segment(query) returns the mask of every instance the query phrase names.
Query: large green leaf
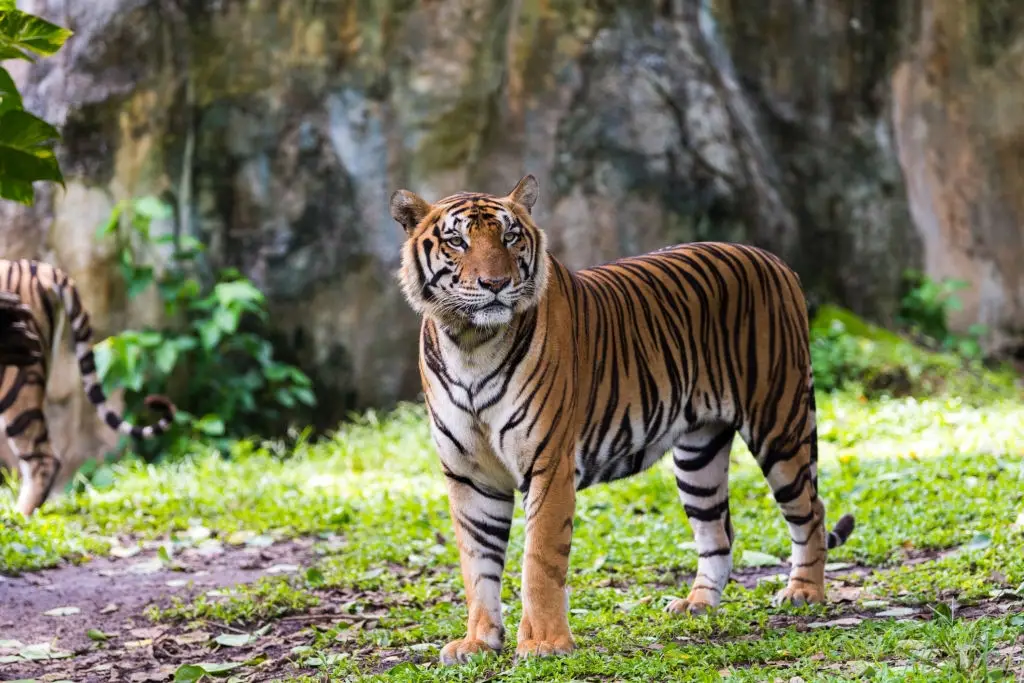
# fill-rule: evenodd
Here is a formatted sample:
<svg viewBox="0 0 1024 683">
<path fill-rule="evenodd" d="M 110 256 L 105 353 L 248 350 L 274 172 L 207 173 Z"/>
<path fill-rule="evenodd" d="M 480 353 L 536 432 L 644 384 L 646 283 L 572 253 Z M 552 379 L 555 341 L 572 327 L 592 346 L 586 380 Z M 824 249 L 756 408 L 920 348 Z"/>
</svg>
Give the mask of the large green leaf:
<svg viewBox="0 0 1024 683">
<path fill-rule="evenodd" d="M 60 137 L 56 128 L 28 112 L 21 110 L 11 110 L 0 115 L 0 145 L 37 153 L 42 156 L 47 156 L 46 152 L 52 152 L 52 146 Z"/>
<path fill-rule="evenodd" d="M 0 0 L 0 11 L 11 11 L 16 9 L 16 4 L 15 0 Z"/>
<path fill-rule="evenodd" d="M 0 197 L 31 205 L 34 198 L 31 184 L 36 181 L 52 181 L 64 185 L 62 174 L 52 147 L 58 136 L 56 129 L 29 113 L 21 110 L 9 110 L 0 115 Z"/>
<path fill-rule="evenodd" d="M 44 56 L 51 56 L 60 49 L 73 32 L 36 16 L 13 9 L 0 6 L 0 58 L 16 58 L 30 59 L 29 55 L 18 51 L 29 51 Z M 14 54 L 3 55 L 12 52 Z"/>
<path fill-rule="evenodd" d="M 0 117 L 7 111 L 14 110 L 19 110 L 23 108 L 22 100 L 15 84 L 8 71 L 0 66 Z"/>
</svg>

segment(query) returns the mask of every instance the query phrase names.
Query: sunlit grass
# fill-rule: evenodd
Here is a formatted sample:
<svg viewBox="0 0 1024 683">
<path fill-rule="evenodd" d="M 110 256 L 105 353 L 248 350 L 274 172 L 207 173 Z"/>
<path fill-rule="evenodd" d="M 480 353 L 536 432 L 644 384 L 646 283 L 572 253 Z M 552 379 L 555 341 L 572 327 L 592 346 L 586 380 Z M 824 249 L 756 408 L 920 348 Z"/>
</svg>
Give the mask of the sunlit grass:
<svg viewBox="0 0 1024 683">
<path fill-rule="evenodd" d="M 667 600 L 685 594 L 697 557 L 667 459 L 641 476 L 586 490 L 579 495 L 570 571 L 572 622 L 581 650 L 569 658 L 514 666 L 507 652 L 501 659 L 440 671 L 434 665 L 439 647 L 463 632 L 465 611 L 444 486 L 421 406 L 407 405 L 387 416 L 368 415 L 323 442 L 292 445 L 240 443 L 229 453 L 198 452 L 186 461 L 168 465 L 119 464 L 110 487 L 86 489 L 55 501 L 26 524 L 14 519 L 9 498 L 2 501 L 3 571 L 31 570 L 104 550 L 113 539 L 175 538 L 200 524 L 228 543 L 257 533 L 279 538 L 312 534 L 330 542 L 312 580 L 306 571 L 151 611 L 154 619 L 248 624 L 336 601 L 333 590 L 362 591 L 367 596 L 344 603 L 349 614 L 376 614 L 370 627 L 333 626 L 310 633 L 310 652 L 346 654 L 324 670 L 333 680 L 360 679 L 388 665 L 373 656 L 349 656 L 358 648 L 417 660 L 390 673 L 388 680 L 478 680 L 501 672 L 500 680 L 719 680 L 724 670 L 735 680 L 772 680 L 774 676 L 843 681 L 870 666 L 873 680 L 974 680 L 970 675 L 920 662 L 906 651 L 916 649 L 940 663 L 953 656 L 942 652 L 987 632 L 996 644 L 1013 642 L 1022 629 L 1012 616 L 943 624 L 866 621 L 854 628 L 825 628 L 804 632 L 771 626 L 772 615 L 801 614 L 810 622 L 833 619 L 836 607 L 773 609 L 768 601 L 780 582 L 768 579 L 752 590 L 730 583 L 720 612 L 708 618 L 677 618 L 663 613 Z M 955 399 L 862 401 L 855 395 L 819 396 L 821 447 L 820 490 L 832 519 L 853 512 L 858 527 L 846 545 L 830 553 L 830 561 L 875 565 L 879 569 L 859 582 L 865 597 L 852 607 L 865 611 L 868 598 L 893 606 L 986 599 L 1024 584 L 1024 537 L 1013 523 L 1024 508 L 1024 406 L 1004 400 L 975 408 Z M 748 566 L 746 550 L 786 559 L 789 552 L 788 530 L 746 446 L 737 443 L 730 486 L 738 571 Z M 510 648 L 520 613 L 519 590 L 523 543 L 523 512 L 517 508 L 503 590 Z M 905 567 L 906 557 L 937 549 L 954 549 L 952 554 Z M 315 672 L 300 664 L 293 675 Z"/>
</svg>

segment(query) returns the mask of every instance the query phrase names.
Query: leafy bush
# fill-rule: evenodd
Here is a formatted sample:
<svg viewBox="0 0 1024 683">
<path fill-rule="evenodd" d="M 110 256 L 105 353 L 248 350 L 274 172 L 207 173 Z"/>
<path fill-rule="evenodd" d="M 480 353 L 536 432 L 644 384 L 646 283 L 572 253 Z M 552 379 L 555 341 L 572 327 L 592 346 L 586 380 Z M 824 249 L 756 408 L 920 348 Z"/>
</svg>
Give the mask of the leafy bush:
<svg viewBox="0 0 1024 683">
<path fill-rule="evenodd" d="M 107 391 L 124 386 L 128 407 L 140 406 L 142 397 L 150 393 L 172 393 L 180 407 L 171 443 L 139 445 L 139 449 L 153 448 L 179 455 L 187 452 L 193 439 L 212 443 L 225 451 L 231 440 L 254 434 L 298 405 L 313 406 L 316 401 L 309 378 L 299 369 L 274 359 L 272 346 L 260 330 L 267 319 L 264 297 L 254 285 L 233 269 L 222 270 L 208 287 L 188 274 L 189 266 L 204 249 L 196 240 L 169 235 L 154 238 L 150 232 L 152 220 L 170 215 L 170 208 L 153 197 L 119 203 L 107 223 L 98 230 L 98 238 L 118 241 L 119 267 L 132 299 L 155 285 L 167 318 L 177 321 L 176 330 L 129 330 L 96 344 L 97 369 Z M 156 246 L 168 244 L 174 247 L 169 268 L 158 276 L 146 255 Z M 167 392 L 173 380 L 179 381 L 175 391 Z"/>
<path fill-rule="evenodd" d="M 63 178 L 53 147 L 59 139 L 59 133 L 53 126 L 24 110 L 22 99 L 8 71 L 0 65 L 0 197 L 31 205 L 34 200 L 33 181 L 52 181 L 63 185 Z M 0 0 L 0 61 L 10 59 L 35 60 L 33 55 L 50 56 L 59 50 L 73 32 L 40 18 L 16 9 L 14 0 Z"/>
<path fill-rule="evenodd" d="M 908 330 L 924 344 L 933 348 L 954 352 L 969 358 L 980 358 L 982 354 L 979 339 L 987 329 L 982 325 L 972 325 L 966 336 L 957 336 L 950 331 L 948 323 L 949 312 L 962 309 L 962 303 L 954 293 L 970 286 L 966 281 L 955 279 L 933 280 L 921 272 L 910 270 L 903 275 L 907 293 L 903 296 L 896 321 Z"/>
<path fill-rule="evenodd" d="M 917 345 L 895 333 L 867 323 L 848 310 L 830 305 L 821 307 L 811 325 L 811 352 L 816 388 L 823 391 L 852 390 L 867 396 L 889 395 L 894 396 L 908 395 L 919 396 L 947 393 L 981 399 L 1020 396 L 1012 373 L 987 370 L 977 359 L 964 357 L 955 353 L 934 351 Z"/>
</svg>

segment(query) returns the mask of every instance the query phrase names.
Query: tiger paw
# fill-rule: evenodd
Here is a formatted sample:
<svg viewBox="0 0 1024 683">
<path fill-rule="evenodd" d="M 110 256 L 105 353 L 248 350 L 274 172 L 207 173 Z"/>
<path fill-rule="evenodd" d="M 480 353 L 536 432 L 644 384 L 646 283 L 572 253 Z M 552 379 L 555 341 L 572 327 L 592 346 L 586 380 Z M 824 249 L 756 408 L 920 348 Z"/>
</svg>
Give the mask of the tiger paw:
<svg viewBox="0 0 1024 683">
<path fill-rule="evenodd" d="M 791 582 L 788 586 L 777 593 L 772 600 L 772 606 L 776 607 L 788 604 L 796 606 L 811 604 L 821 603 L 825 601 L 824 587 L 811 583 Z"/>
<path fill-rule="evenodd" d="M 464 663 L 468 662 L 470 658 L 476 655 L 487 655 L 494 654 L 498 651 L 483 641 L 469 638 L 465 638 L 449 642 L 441 651 L 440 656 L 440 660 L 443 665 L 450 665 Z"/>
<path fill-rule="evenodd" d="M 715 604 L 698 599 L 689 598 L 685 599 L 674 599 L 667 605 L 666 610 L 671 613 L 678 614 L 704 615 L 715 608 Z"/>
<path fill-rule="evenodd" d="M 543 657 L 568 654 L 574 651 L 576 647 L 574 640 L 571 636 L 563 636 L 550 640 L 536 640 L 530 639 L 520 642 L 517 647 L 516 654 L 516 660 L 524 659 L 532 656 Z"/>
</svg>

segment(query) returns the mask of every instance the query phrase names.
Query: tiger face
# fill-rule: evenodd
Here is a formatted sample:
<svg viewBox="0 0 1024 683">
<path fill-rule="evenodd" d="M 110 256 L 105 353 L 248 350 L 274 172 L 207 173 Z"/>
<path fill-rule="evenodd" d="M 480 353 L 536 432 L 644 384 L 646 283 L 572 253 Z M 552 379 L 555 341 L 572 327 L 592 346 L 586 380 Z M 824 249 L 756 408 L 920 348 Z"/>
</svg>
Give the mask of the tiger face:
<svg viewBox="0 0 1024 683">
<path fill-rule="evenodd" d="M 432 205 L 408 190 L 398 190 L 391 196 L 390 214 L 406 230 L 407 238 L 402 250 L 402 264 L 399 276 L 406 298 L 416 311 L 454 328 L 507 326 L 515 315 L 536 306 L 545 289 L 547 277 L 546 236 L 532 221 L 531 211 L 538 195 L 537 180 L 528 174 L 504 197 L 475 193 L 461 193 L 449 196 Z"/>
</svg>

